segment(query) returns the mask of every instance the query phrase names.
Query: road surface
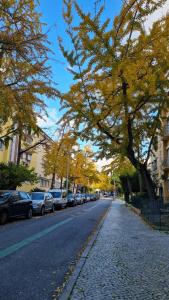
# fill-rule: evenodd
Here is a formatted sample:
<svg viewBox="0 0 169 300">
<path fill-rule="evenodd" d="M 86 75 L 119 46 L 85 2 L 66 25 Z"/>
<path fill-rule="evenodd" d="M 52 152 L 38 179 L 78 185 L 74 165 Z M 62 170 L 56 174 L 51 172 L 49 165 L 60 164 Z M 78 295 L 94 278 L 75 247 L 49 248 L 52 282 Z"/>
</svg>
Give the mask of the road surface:
<svg viewBox="0 0 169 300">
<path fill-rule="evenodd" d="M 69 270 L 70 266 L 75 263 L 77 257 L 88 238 L 94 230 L 102 217 L 106 212 L 112 201 L 107 199 L 87 203 L 82 205 L 58 211 L 52 214 L 47 214 L 42 217 L 35 217 L 31 220 L 18 220 L 12 221 L 0 227 L 0 299 L 5 300 L 50 300 L 58 287 L 62 285 L 65 275 Z"/>
</svg>

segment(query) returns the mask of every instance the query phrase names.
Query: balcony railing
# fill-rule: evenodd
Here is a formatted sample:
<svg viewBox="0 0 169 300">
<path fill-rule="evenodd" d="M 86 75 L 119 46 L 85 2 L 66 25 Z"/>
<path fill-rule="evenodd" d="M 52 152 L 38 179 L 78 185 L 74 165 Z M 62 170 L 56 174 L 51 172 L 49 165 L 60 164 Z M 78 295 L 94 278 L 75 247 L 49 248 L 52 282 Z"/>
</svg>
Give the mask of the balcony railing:
<svg viewBox="0 0 169 300">
<path fill-rule="evenodd" d="M 162 165 L 164 170 L 165 168 L 166 170 L 169 169 L 169 157 L 168 159 L 164 159 Z"/>
<path fill-rule="evenodd" d="M 167 126 L 164 126 L 163 133 L 163 139 L 168 139 L 169 137 L 169 125 L 165 125 Z"/>
</svg>

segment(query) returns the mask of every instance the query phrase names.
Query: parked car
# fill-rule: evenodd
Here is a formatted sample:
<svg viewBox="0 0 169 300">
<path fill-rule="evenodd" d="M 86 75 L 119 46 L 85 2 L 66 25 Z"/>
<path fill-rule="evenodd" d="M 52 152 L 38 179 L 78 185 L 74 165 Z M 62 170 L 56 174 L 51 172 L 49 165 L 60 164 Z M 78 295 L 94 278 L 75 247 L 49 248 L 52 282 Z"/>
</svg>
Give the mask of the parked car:
<svg viewBox="0 0 169 300">
<path fill-rule="evenodd" d="M 50 193 L 52 194 L 54 200 L 54 204 L 55 208 L 62 208 L 66 207 L 68 202 L 67 198 L 67 194 L 66 190 L 62 189 L 50 189 L 49 192 Z"/>
<path fill-rule="evenodd" d="M 97 200 L 97 198 L 96 194 L 92 193 L 91 195 L 90 193 L 90 200 L 93 201 Z"/>
<path fill-rule="evenodd" d="M 100 195 L 97 191 L 97 193 L 95 193 L 96 200 L 99 200 L 100 199 Z"/>
<path fill-rule="evenodd" d="M 35 214 L 39 214 L 44 215 L 46 211 L 47 212 L 54 212 L 54 201 L 52 196 L 51 193 L 43 192 L 32 192 L 31 195 L 33 210 L 33 211 Z"/>
<path fill-rule="evenodd" d="M 86 202 L 89 202 L 90 200 L 90 194 L 86 194 Z"/>
<path fill-rule="evenodd" d="M 67 205 L 70 206 L 75 206 L 77 204 L 74 194 L 72 193 L 73 194 L 68 194 L 67 199 Z"/>
<path fill-rule="evenodd" d="M 83 198 L 83 203 L 86 203 L 87 201 L 86 194 L 82 193 L 84 194 L 81 194 L 82 200 Z"/>
<path fill-rule="evenodd" d="M 11 191 L 0 191 L 0 224 L 5 224 L 8 219 L 13 217 L 17 217 L 24 216 L 29 219 L 31 219 L 33 210 L 32 203 L 31 199 L 28 193 L 20 191 L 15 191 L 17 190 Z"/>
<path fill-rule="evenodd" d="M 79 193 L 78 194 L 77 193 L 75 197 L 77 204 L 83 204 L 83 196 Z"/>
</svg>

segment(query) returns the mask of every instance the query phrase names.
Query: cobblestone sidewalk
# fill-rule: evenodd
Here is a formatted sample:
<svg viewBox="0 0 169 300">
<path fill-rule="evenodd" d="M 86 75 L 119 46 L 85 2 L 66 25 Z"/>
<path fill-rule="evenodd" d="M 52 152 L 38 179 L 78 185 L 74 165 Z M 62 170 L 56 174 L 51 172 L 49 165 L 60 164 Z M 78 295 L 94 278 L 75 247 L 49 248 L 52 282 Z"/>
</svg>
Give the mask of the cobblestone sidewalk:
<svg viewBox="0 0 169 300">
<path fill-rule="evenodd" d="M 132 212 L 120 201 L 114 201 L 112 205 L 111 209 L 103 225 L 95 243 L 91 250 L 73 289 L 70 300 L 110 300 L 114 299 L 125 300 L 165 300 L 169 300 L 169 236 L 168 234 L 153 230 L 149 227 L 136 215 Z"/>
</svg>

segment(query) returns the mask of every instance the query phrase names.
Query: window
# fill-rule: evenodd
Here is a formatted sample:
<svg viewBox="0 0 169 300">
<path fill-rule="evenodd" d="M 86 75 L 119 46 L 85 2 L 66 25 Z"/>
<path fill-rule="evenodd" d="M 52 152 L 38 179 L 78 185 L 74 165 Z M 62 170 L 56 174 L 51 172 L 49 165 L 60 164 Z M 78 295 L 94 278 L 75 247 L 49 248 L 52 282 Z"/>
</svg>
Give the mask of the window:
<svg viewBox="0 0 169 300">
<path fill-rule="evenodd" d="M 28 153 L 23 153 L 21 156 L 23 165 L 28 166 L 30 163 L 32 158 L 32 154 Z"/>
<path fill-rule="evenodd" d="M 26 194 L 28 193 L 22 192 L 20 192 L 20 196 L 22 200 L 28 200 L 29 198 L 30 197 Z"/>
<path fill-rule="evenodd" d="M 17 193 L 15 194 L 11 194 L 11 200 L 14 201 L 19 201 L 19 194 Z"/>
<path fill-rule="evenodd" d="M 41 178 L 40 181 L 40 185 L 43 187 L 49 187 L 50 182 L 48 182 L 50 181 L 44 178 Z"/>
<path fill-rule="evenodd" d="M 44 198 L 44 193 L 38 192 L 33 192 L 31 195 L 31 199 L 34 200 L 43 200 Z"/>
<path fill-rule="evenodd" d="M 61 192 L 60 191 L 58 192 L 51 192 L 51 193 L 54 198 L 61 198 Z"/>
<path fill-rule="evenodd" d="M 2 141 L 0 139 L 0 150 L 3 150 L 4 149 L 4 145 Z"/>
</svg>

